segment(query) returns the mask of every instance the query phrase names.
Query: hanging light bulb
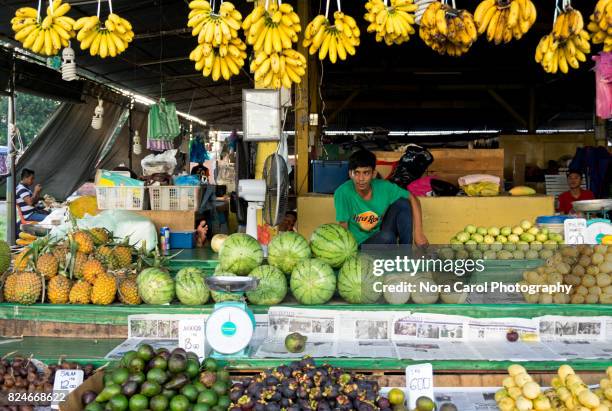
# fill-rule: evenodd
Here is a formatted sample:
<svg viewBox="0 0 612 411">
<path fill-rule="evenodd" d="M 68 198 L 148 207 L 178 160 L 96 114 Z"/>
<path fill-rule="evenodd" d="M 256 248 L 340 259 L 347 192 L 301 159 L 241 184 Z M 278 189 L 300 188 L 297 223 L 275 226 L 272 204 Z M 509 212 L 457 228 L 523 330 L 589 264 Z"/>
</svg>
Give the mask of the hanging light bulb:
<svg viewBox="0 0 612 411">
<path fill-rule="evenodd" d="M 94 115 L 92 119 L 91 127 L 96 130 L 98 130 L 102 127 L 104 110 L 103 105 L 103 100 L 99 99 L 97 107 L 95 108 Z"/>
<path fill-rule="evenodd" d="M 64 48 L 62 52 L 62 67 L 61 65 L 62 79 L 65 81 L 73 81 L 77 79 L 77 72 L 75 58 L 75 53 L 73 49 L 69 47 Z"/>
<path fill-rule="evenodd" d="M 133 141 L 133 149 L 132 147 L 133 154 L 138 155 L 140 155 L 142 152 L 142 148 L 139 135 L 139 133 L 137 130 L 134 132 Z"/>
</svg>

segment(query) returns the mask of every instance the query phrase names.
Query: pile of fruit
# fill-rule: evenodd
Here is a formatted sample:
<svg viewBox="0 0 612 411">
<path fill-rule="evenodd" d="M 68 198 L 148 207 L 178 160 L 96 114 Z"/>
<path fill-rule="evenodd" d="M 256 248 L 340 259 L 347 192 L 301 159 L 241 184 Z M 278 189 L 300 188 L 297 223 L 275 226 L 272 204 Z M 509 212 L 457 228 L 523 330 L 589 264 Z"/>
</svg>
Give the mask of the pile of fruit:
<svg viewBox="0 0 612 411">
<path fill-rule="evenodd" d="M 603 245 L 592 246 L 588 245 L 563 247 L 547 260 L 545 264 L 534 271 L 527 271 L 523 273 L 524 284 L 552 285 L 557 284 L 564 284 L 573 286 L 569 294 L 559 293 L 552 295 L 544 293 L 540 294 L 524 294 L 524 298 L 528 303 L 583 304 L 612 304 L 612 247 Z"/>
<path fill-rule="evenodd" d="M 451 249 L 440 249 L 441 255 L 445 258 L 497 259 L 501 260 L 516 259 L 545 259 L 551 257 L 559 245 L 563 243 L 563 238 L 560 234 L 551 232 L 547 229 L 534 226 L 530 221 L 524 220 L 518 225 L 513 227 L 505 226 L 500 228 L 495 226 L 488 228 L 471 225 L 466 226 L 464 230 L 456 234 L 450 241 Z"/>
<path fill-rule="evenodd" d="M 419 33 L 422 40 L 431 48 L 440 54 L 446 54 L 450 56 L 460 56 L 466 53 L 477 39 L 478 35 L 476 26 L 473 15 L 466 10 L 456 9 L 452 8 L 446 4 L 437 1 L 430 4 L 423 15 L 421 21 L 420 31 Z"/>
<path fill-rule="evenodd" d="M 348 54 L 352 56 L 356 54 L 356 49 L 360 44 L 360 31 L 354 18 L 345 14 L 339 10 L 334 13 L 333 25 L 331 20 L 326 15 L 318 15 L 307 25 L 304 35 L 303 47 L 309 47 L 309 52 L 312 56 L 317 53 L 320 60 L 325 60 L 328 56 L 331 63 L 336 63 L 337 59 L 346 60 Z"/>
<path fill-rule="evenodd" d="M 178 348 L 170 352 L 163 348 L 156 351 L 149 345 L 143 344 L 135 351 L 127 352 L 120 361 L 117 367 L 106 371 L 104 377 L 104 389 L 99 393 L 88 391 L 83 393 L 81 399 L 86 411 L 102 411 L 106 409 L 117 411 L 138 411 L 142 410 L 161 411 L 169 410 L 176 411 L 226 411 L 230 403 L 228 393 L 231 382 L 229 372 L 219 367 L 213 359 L 206 359 L 201 365 L 196 354 Z"/>
<path fill-rule="evenodd" d="M 376 41 L 380 42 L 384 41 L 389 47 L 394 44 L 398 45 L 410 40 L 410 36 L 415 33 L 413 26 L 415 22 L 415 18 L 414 13 L 417 9 L 417 5 L 411 0 L 391 0 L 390 4 L 386 4 L 383 0 L 369 0 L 365 6 L 367 12 L 364 17 L 369 24 L 367 31 L 376 33 Z"/>
<path fill-rule="evenodd" d="M 609 0 L 599 0 L 596 5 L 593 13 L 590 17 L 590 21 L 587 27 L 592 34 L 592 40 L 593 44 L 604 44 L 603 50 L 606 52 L 612 51 L 612 2 Z"/>
<path fill-rule="evenodd" d="M 540 387 L 527 372 L 523 366 L 514 364 L 508 367 L 509 376 L 504 379 L 503 384 L 504 388 L 500 389 L 495 395 L 495 399 L 501 411 L 525 410 L 571 410 L 575 409 L 605 411 L 612 409 L 612 384 L 610 380 L 612 376 L 612 366 L 607 369 L 607 378 L 603 378 L 599 388 L 592 391 L 574 371 L 571 366 L 565 364 L 559 367 L 557 374 L 551 381 L 552 387 L 543 391 Z"/>
<path fill-rule="evenodd" d="M 391 411 L 391 405 L 388 399 L 380 396 L 377 382 L 368 380 L 365 376 L 327 365 L 316 366 L 311 357 L 272 369 L 268 369 L 256 376 L 248 378 L 231 386 L 229 396 L 231 403 L 229 411 L 277 411 L 284 410 L 289 411 L 310 410 L 329 411 L 334 409 L 372 411 L 382 410 Z"/>
<path fill-rule="evenodd" d="M 529 30 L 533 25 L 537 16 L 537 12 L 535 6 L 531 0 L 484 0 L 479 4 L 474 13 L 474 17 L 478 30 L 479 35 L 486 33 L 488 42 L 493 42 L 497 45 L 510 42 L 513 38 L 517 40 L 521 39 Z"/>
<path fill-rule="evenodd" d="M 26 393 L 51 393 L 53 390 L 53 385 L 56 371 L 60 369 L 82 369 L 84 373 L 84 379 L 91 377 L 94 372 L 94 366 L 90 364 L 81 367 L 79 364 L 68 362 L 61 362 L 55 365 L 43 366 L 40 362 L 40 370 L 31 359 L 16 354 L 12 359 L 4 358 L 0 360 L 0 388 L 3 392 Z"/>
</svg>

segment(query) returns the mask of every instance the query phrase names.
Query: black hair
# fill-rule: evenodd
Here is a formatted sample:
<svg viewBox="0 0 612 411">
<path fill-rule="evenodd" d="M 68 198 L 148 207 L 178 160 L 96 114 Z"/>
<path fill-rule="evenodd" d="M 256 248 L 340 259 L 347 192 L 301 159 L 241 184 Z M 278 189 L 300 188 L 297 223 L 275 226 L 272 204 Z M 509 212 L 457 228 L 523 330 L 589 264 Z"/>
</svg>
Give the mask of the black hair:
<svg viewBox="0 0 612 411">
<path fill-rule="evenodd" d="M 286 212 L 286 215 L 293 215 L 297 221 L 297 212 L 292 210 L 290 210 Z"/>
<path fill-rule="evenodd" d="M 349 172 L 361 167 L 368 167 L 374 170 L 376 167 L 376 158 L 375 154 L 368 150 L 361 149 L 351 154 L 349 158 Z"/>
<path fill-rule="evenodd" d="M 24 168 L 21 172 L 21 180 L 22 180 L 31 176 L 34 176 L 35 174 L 35 172 L 34 171 L 30 169 Z"/>
<path fill-rule="evenodd" d="M 582 180 L 582 172 L 580 170 L 570 169 L 566 174 L 568 178 L 571 174 L 577 174 Z"/>
</svg>

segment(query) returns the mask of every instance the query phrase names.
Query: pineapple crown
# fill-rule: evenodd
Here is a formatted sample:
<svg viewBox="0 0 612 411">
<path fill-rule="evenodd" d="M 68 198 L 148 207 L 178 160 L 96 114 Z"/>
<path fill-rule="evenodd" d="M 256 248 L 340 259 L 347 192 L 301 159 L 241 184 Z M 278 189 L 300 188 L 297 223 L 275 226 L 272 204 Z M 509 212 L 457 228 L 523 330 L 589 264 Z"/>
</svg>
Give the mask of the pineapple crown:
<svg viewBox="0 0 612 411">
<path fill-rule="evenodd" d="M 182 252 L 180 251 L 175 254 L 170 256 L 166 256 L 161 253 L 158 247 L 148 253 L 145 240 L 143 241 L 141 246 L 137 253 L 139 253 L 138 266 L 139 271 L 140 271 L 147 267 L 158 268 L 165 268 L 170 264 L 168 263 Z"/>
</svg>

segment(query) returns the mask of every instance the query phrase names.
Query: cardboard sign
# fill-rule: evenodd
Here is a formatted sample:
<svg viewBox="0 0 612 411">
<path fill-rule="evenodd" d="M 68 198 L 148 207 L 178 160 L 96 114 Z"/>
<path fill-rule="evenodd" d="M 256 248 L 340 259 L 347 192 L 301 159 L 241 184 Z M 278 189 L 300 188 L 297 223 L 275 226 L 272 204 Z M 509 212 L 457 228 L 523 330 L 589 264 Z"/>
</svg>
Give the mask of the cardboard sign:
<svg viewBox="0 0 612 411">
<path fill-rule="evenodd" d="M 60 369 L 56 371 L 53 388 L 53 400 L 51 406 L 52 409 L 59 409 L 59 404 L 67 400 L 69 394 L 81 385 L 84 379 L 84 374 L 83 370 L 68 370 Z"/>
<path fill-rule="evenodd" d="M 419 397 L 425 396 L 434 401 L 433 373 L 433 369 L 430 363 L 420 364 L 406 367 L 406 386 L 408 394 L 408 409 L 412 409 L 416 408 L 416 402 Z"/>
<path fill-rule="evenodd" d="M 178 346 L 189 352 L 190 351 L 198 355 L 200 361 L 205 358 L 205 321 L 202 319 L 181 319 L 179 322 L 179 335 Z"/>
<path fill-rule="evenodd" d="M 585 231 L 587 227 L 586 219 L 580 218 L 574 219 L 566 219 L 564 222 L 564 240 L 565 244 L 584 244 L 585 236 Z"/>
</svg>

